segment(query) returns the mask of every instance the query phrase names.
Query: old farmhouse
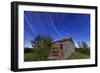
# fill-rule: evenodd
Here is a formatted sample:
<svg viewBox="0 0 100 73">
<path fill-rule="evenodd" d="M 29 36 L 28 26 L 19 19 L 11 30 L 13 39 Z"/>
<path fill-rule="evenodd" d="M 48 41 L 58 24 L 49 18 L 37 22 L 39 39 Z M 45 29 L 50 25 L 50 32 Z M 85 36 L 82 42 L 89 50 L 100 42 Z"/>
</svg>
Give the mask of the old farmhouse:
<svg viewBox="0 0 100 73">
<path fill-rule="evenodd" d="M 55 41 L 52 42 L 52 47 L 49 54 L 48 59 L 51 60 L 61 60 L 66 59 L 74 53 L 75 53 L 75 45 L 72 38 L 71 37 L 68 37 Z"/>
</svg>

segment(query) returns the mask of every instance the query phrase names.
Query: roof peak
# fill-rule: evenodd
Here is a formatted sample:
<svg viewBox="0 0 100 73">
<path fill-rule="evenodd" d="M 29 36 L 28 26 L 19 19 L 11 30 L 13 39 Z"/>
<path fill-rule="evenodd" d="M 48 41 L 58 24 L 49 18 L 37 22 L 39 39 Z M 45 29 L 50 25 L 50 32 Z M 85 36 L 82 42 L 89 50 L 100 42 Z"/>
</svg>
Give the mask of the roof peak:
<svg viewBox="0 0 100 73">
<path fill-rule="evenodd" d="M 57 40 L 52 41 L 54 42 L 61 42 L 67 40 L 72 40 L 72 37 L 63 37 Z"/>
<path fill-rule="evenodd" d="M 72 37 L 63 37 L 60 39 L 72 39 Z"/>
</svg>

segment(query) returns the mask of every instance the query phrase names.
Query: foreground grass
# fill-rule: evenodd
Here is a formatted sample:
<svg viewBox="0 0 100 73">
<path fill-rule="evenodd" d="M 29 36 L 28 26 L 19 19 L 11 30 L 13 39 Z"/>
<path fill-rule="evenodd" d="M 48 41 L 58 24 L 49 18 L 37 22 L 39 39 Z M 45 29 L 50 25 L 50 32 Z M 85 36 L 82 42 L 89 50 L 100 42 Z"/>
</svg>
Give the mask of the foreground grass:
<svg viewBox="0 0 100 73">
<path fill-rule="evenodd" d="M 87 59 L 91 57 L 82 53 L 77 52 L 73 54 L 69 57 L 66 59 Z"/>
<path fill-rule="evenodd" d="M 40 49 L 39 51 L 32 49 L 26 49 L 24 52 L 24 61 L 26 62 L 33 61 L 37 61 L 48 60 L 46 55 L 46 57 L 44 57 L 46 53 L 44 52 L 45 51 Z M 88 49 L 76 48 L 76 52 L 67 58 L 66 60 L 75 59 L 89 59 L 90 57 L 90 49 Z"/>
<path fill-rule="evenodd" d="M 43 61 L 48 59 L 45 58 L 41 55 L 31 52 L 32 53 L 24 53 L 24 60 L 25 62 L 34 61 Z"/>
<path fill-rule="evenodd" d="M 66 59 L 66 60 L 77 59 L 87 59 L 91 57 L 82 53 L 77 52 L 73 54 Z M 34 53 L 25 53 L 24 56 L 24 61 L 27 62 L 32 61 L 36 61 L 35 58 L 35 57 Z"/>
<path fill-rule="evenodd" d="M 33 61 L 34 59 L 34 54 L 32 53 L 25 53 L 24 56 L 24 61 Z"/>
</svg>

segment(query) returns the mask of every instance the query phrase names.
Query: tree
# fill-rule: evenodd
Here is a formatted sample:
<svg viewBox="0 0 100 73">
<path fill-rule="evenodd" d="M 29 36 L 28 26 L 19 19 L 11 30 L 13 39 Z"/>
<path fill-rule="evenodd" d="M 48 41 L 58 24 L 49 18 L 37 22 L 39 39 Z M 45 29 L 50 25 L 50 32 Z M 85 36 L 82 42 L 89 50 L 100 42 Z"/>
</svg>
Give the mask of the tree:
<svg viewBox="0 0 100 73">
<path fill-rule="evenodd" d="M 79 41 L 78 44 L 79 48 L 76 48 L 76 51 L 84 54 L 90 56 L 90 48 L 87 43 L 83 41 L 83 42 L 80 43 Z"/>
<path fill-rule="evenodd" d="M 81 48 L 81 44 L 78 40 L 78 44 L 79 48 Z"/>
<path fill-rule="evenodd" d="M 41 46 L 42 45 L 43 37 L 43 36 L 39 34 L 40 35 L 37 35 L 32 41 L 31 39 L 32 47 L 36 47 L 34 48 Z"/>
<path fill-rule="evenodd" d="M 81 45 L 82 48 L 87 49 L 88 48 L 88 44 L 86 42 L 82 42 Z"/>
<path fill-rule="evenodd" d="M 52 40 L 53 40 L 51 36 L 49 35 L 38 35 L 31 41 L 32 43 L 33 48 L 35 48 L 35 59 L 38 60 L 46 60 L 48 57 L 50 49 L 52 45 Z"/>
<path fill-rule="evenodd" d="M 78 40 L 78 44 L 79 48 L 89 48 L 88 44 L 85 42 L 84 41 L 80 43 Z"/>
<path fill-rule="evenodd" d="M 43 38 L 43 43 L 44 55 L 46 57 L 48 57 L 50 49 L 52 48 L 52 44 L 53 38 L 49 35 L 45 35 Z"/>
</svg>

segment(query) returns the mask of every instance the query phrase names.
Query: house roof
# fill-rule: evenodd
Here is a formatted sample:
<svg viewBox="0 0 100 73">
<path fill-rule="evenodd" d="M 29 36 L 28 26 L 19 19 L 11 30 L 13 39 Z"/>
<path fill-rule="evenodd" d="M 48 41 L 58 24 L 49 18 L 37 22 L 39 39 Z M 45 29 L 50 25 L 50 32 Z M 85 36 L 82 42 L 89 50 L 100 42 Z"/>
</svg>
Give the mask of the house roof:
<svg viewBox="0 0 100 73">
<path fill-rule="evenodd" d="M 67 41 L 68 40 L 72 41 L 72 37 L 64 37 L 58 40 L 52 41 L 52 43 L 61 42 Z"/>
</svg>

